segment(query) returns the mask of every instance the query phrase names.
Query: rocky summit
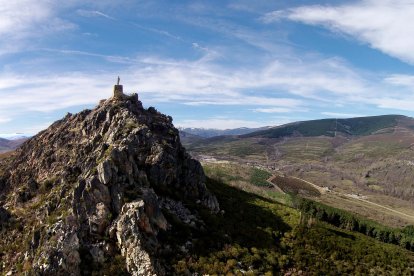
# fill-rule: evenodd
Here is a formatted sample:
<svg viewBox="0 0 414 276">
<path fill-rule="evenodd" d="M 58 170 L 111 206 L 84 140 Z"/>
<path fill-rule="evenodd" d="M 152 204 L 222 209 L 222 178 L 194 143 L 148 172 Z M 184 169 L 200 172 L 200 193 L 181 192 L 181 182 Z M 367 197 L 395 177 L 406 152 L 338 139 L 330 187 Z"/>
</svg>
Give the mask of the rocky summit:
<svg viewBox="0 0 414 276">
<path fill-rule="evenodd" d="M 218 200 L 206 189 L 204 172 L 199 162 L 191 158 L 180 143 L 179 133 L 172 123 L 172 118 L 162 114 L 152 107 L 145 109 L 135 93 L 129 96 L 117 92 L 111 99 L 101 101 L 95 109 L 83 111 L 77 114 L 69 114 L 26 142 L 10 156 L 0 161 L 0 273 L 8 275 L 166 275 L 170 271 L 163 257 L 173 253 L 176 247 L 186 247 L 168 243 L 168 236 L 172 235 L 170 219 L 178 220 L 193 227 L 203 227 L 203 223 L 196 210 L 186 206 L 200 205 L 214 213 L 219 211 Z"/>
</svg>

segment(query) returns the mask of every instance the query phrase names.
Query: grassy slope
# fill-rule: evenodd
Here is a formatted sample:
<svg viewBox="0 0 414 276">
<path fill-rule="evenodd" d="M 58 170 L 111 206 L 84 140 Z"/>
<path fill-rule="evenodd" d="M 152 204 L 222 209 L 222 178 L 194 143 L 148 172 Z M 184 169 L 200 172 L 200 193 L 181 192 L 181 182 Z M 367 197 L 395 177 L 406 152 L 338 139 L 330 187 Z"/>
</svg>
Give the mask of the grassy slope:
<svg viewBox="0 0 414 276">
<path fill-rule="evenodd" d="M 177 273 L 188 273 L 197 272 L 205 274 L 240 275 L 242 271 L 246 272 L 251 275 L 263 274 L 270 275 L 282 272 L 293 272 L 301 270 L 314 274 L 335 275 L 343 273 L 348 274 L 383 274 L 388 273 L 402 275 L 410 275 L 414 266 L 414 257 L 413 253 L 392 245 L 382 243 L 360 234 L 339 229 L 324 223 L 315 223 L 310 227 L 305 226 L 300 223 L 300 213 L 296 210 L 267 198 L 232 187 L 237 186 L 246 190 L 257 189 L 254 185 L 248 184 L 251 177 L 255 172 L 229 165 L 206 165 L 205 169 L 208 176 L 208 186 L 217 196 L 224 214 L 217 216 L 209 214 L 201 209 L 200 213 L 206 223 L 206 229 L 204 233 L 200 233 L 193 229 L 180 225 L 172 225 L 176 229 L 181 229 L 176 233 L 185 233 L 183 240 L 193 236 L 194 249 L 190 252 L 181 256 L 177 255 L 172 260 Z M 267 193 L 265 188 L 260 189 L 269 197 L 272 193 Z M 240 175 L 232 174 L 239 171 Z"/>
<path fill-rule="evenodd" d="M 242 139 L 235 137 L 222 136 L 203 140 L 204 141 L 192 143 L 186 146 L 187 149 L 192 152 L 197 152 L 198 154 L 202 154 L 207 155 L 214 154 L 215 156 L 219 156 L 223 158 L 230 158 L 234 156 L 236 157 L 243 158 L 262 160 L 266 160 L 265 150 L 266 152 L 266 145 L 260 142 L 260 139 Z"/>
</svg>

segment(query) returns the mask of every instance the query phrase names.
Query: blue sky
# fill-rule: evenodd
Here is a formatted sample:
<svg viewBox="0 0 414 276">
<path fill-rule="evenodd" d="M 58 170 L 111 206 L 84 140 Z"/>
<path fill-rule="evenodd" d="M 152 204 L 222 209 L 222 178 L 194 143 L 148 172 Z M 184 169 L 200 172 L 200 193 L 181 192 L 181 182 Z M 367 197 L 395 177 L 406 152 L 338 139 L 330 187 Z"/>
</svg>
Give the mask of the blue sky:
<svg viewBox="0 0 414 276">
<path fill-rule="evenodd" d="M 137 92 L 146 107 L 152 106 L 173 117 L 175 126 L 218 128 L 254 127 L 281 124 L 293 121 L 332 117 L 348 117 L 387 114 L 401 114 L 414 117 L 414 31 L 411 26 L 414 15 L 414 2 L 398 0 L 328 1 L 270 1 L 266 0 L 212 1 L 106 1 L 0 0 L 0 134 L 13 133 L 36 133 L 67 113 L 95 107 L 100 99 L 110 97 L 118 74 L 126 92 Z"/>
</svg>

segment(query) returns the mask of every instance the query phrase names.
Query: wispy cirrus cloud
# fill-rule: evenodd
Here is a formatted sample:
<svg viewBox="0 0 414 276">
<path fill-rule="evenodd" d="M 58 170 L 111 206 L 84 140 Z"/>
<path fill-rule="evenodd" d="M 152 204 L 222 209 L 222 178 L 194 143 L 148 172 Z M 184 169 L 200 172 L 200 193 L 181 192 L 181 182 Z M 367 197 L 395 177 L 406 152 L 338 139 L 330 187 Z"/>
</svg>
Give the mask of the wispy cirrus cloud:
<svg viewBox="0 0 414 276">
<path fill-rule="evenodd" d="M 289 95 L 329 102 L 331 97 L 338 95 L 359 95 L 367 90 L 368 82 L 356 72 L 349 68 L 341 60 L 333 59 L 300 60 L 296 61 L 288 60 L 272 60 L 268 62 L 245 68 L 234 68 L 218 67 L 214 61 L 202 62 L 197 61 L 170 60 L 153 57 L 140 60 L 144 66 L 134 71 L 133 77 L 144 91 L 163 91 L 175 94 L 192 93 L 196 95 L 206 93 L 220 96 L 215 101 L 219 103 L 225 95 L 233 96 L 239 102 L 250 102 L 266 105 L 273 105 L 272 101 L 268 100 L 260 102 L 259 97 L 255 97 L 250 94 L 267 88 L 268 92 L 263 94 L 273 97 L 276 101 L 280 97 L 276 95 L 280 94 Z M 285 105 L 298 106 L 297 102 L 291 100 Z M 240 98 L 240 92 L 244 97 Z"/>
<path fill-rule="evenodd" d="M 303 60 L 296 62 L 281 60 L 271 61 L 254 67 L 237 69 L 217 65 L 214 60 L 207 60 L 202 57 L 196 60 L 183 60 L 154 57 L 136 57 L 130 58 L 121 56 L 116 59 L 128 60 L 128 66 L 119 72 L 127 91 L 136 88 L 151 103 L 175 103 L 196 106 L 244 106 L 250 111 L 258 113 L 273 113 L 306 112 L 310 107 L 310 101 L 330 105 L 340 102 L 349 104 L 365 102 L 383 108 L 395 108 L 394 102 L 402 99 L 402 94 L 396 94 L 394 98 L 387 97 L 386 91 L 379 89 L 373 81 L 363 77 L 340 60 L 332 59 Z M 0 104 L 0 116 L 18 112 L 23 113 L 28 111 L 45 112 L 66 109 L 71 107 L 96 104 L 100 99 L 111 96 L 111 88 L 115 79 L 113 72 L 105 71 L 92 74 L 88 72 L 60 73 L 54 75 L 6 73 L 0 74 L 0 91 L 3 100 Z M 92 55 L 103 59 L 108 62 L 115 62 L 104 55 L 71 51 L 60 51 L 64 55 Z M 383 81 L 392 87 L 397 84 L 390 81 L 394 76 L 390 76 Z"/>
<path fill-rule="evenodd" d="M 192 128 L 201 128 L 199 127 L 207 128 L 222 129 L 222 130 L 226 129 L 230 129 L 243 127 L 254 128 L 260 127 L 267 126 L 271 125 L 272 126 L 284 124 L 291 121 L 283 119 L 278 120 L 263 122 L 265 121 L 245 120 L 241 120 L 230 118 L 216 118 L 212 117 L 207 119 L 201 120 L 183 120 L 176 123 L 177 127 Z"/>
<path fill-rule="evenodd" d="M 413 92 L 414 90 L 414 75 L 400 74 L 392 74 L 384 79 L 385 82 L 396 86 L 405 87 L 405 88 L 412 89 Z"/>
<path fill-rule="evenodd" d="M 347 118 L 356 117 L 360 117 L 364 116 L 364 115 L 353 113 L 347 113 L 331 112 L 321 112 L 321 114 L 329 117 L 338 118 Z"/>
<path fill-rule="evenodd" d="M 132 25 L 136 27 L 145 31 L 151 32 L 157 34 L 170 38 L 181 41 L 184 40 L 179 36 L 175 35 L 165 30 L 155 28 L 141 25 L 136 23 L 132 23 Z"/>
<path fill-rule="evenodd" d="M 312 25 L 317 25 L 322 26 L 334 32 L 338 32 L 352 37 L 369 45 L 374 48 L 408 63 L 414 64 L 414 31 L 412 27 L 412 19 L 414 16 L 414 3 L 410 0 L 363 0 L 337 5 L 313 5 L 303 6 L 282 10 L 278 10 L 265 14 L 261 19 L 267 23 L 275 22 L 286 19 Z"/>
<path fill-rule="evenodd" d="M 86 17 L 101 17 L 112 20 L 116 20 L 117 19 L 104 13 L 96 10 L 88 10 L 78 9 L 76 13 L 81 16 Z"/>
<path fill-rule="evenodd" d="M 256 108 L 251 110 L 255 112 L 268 113 L 286 113 L 294 111 L 294 109 L 285 107 L 275 107 L 271 108 Z"/>
</svg>

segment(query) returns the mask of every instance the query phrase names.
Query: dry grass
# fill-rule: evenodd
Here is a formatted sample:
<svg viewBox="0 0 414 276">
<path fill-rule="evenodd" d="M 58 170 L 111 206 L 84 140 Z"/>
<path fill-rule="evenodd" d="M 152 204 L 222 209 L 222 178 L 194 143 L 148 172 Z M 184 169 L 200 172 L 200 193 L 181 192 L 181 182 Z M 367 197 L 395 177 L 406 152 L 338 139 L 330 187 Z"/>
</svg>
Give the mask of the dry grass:
<svg viewBox="0 0 414 276">
<path fill-rule="evenodd" d="M 8 157 L 12 155 L 14 151 L 7 151 L 9 152 L 1 153 L 0 154 L 0 160 Z"/>
<path fill-rule="evenodd" d="M 414 219 L 388 210 L 356 199 L 336 194 L 327 194 L 314 199 L 330 206 L 341 209 L 360 215 L 364 217 L 378 222 L 385 225 L 392 227 L 402 227 L 414 224 Z M 409 214 L 410 214 L 407 210 L 403 210 Z M 381 204 L 387 207 L 391 207 L 383 204 Z M 394 210 L 399 211 L 399 208 Z M 413 214 L 411 209 L 411 214 Z"/>
<path fill-rule="evenodd" d="M 298 159 L 303 160 L 319 160 L 328 154 L 332 152 L 333 146 L 331 142 L 332 138 L 326 137 L 309 137 L 307 138 L 297 138 L 291 139 L 286 142 L 275 146 L 279 148 L 283 155 L 283 158 L 288 160 L 295 161 Z"/>
</svg>

